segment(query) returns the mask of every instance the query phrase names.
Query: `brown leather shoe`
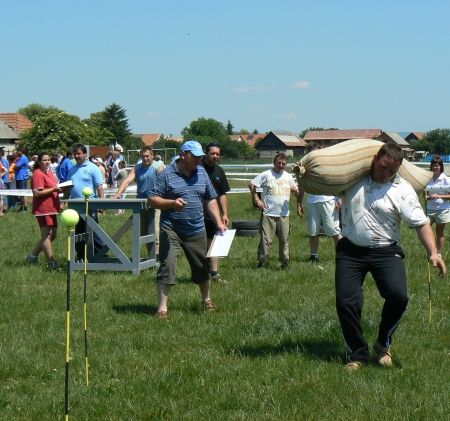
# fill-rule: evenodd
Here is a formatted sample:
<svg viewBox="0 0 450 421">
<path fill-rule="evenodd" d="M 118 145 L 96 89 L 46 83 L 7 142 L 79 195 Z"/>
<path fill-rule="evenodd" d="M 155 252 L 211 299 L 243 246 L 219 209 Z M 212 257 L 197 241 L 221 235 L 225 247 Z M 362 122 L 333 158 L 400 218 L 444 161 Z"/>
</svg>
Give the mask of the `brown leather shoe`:
<svg viewBox="0 0 450 421">
<path fill-rule="evenodd" d="M 356 371 L 363 367 L 363 363 L 360 361 L 350 361 L 345 365 L 345 369 L 349 371 Z"/>
<path fill-rule="evenodd" d="M 376 360 L 379 365 L 383 367 L 392 367 L 393 363 L 392 359 L 392 355 L 390 351 L 390 348 L 383 347 L 379 342 L 376 342 L 373 347 L 374 351 L 376 354 Z"/>
</svg>

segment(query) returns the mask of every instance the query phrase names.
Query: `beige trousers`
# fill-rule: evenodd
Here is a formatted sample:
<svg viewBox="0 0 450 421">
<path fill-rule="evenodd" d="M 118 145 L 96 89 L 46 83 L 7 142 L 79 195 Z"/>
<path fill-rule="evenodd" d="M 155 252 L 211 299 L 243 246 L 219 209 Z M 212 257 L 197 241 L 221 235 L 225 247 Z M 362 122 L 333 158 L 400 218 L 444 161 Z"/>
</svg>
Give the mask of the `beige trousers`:
<svg viewBox="0 0 450 421">
<path fill-rule="evenodd" d="M 283 264 L 287 264 L 289 260 L 289 248 L 288 239 L 290 231 L 290 223 L 289 216 L 279 217 L 267 216 L 263 214 L 261 221 L 261 236 L 258 251 L 258 261 L 263 262 L 267 259 L 275 236 L 278 238 L 279 244 L 279 261 Z"/>
</svg>

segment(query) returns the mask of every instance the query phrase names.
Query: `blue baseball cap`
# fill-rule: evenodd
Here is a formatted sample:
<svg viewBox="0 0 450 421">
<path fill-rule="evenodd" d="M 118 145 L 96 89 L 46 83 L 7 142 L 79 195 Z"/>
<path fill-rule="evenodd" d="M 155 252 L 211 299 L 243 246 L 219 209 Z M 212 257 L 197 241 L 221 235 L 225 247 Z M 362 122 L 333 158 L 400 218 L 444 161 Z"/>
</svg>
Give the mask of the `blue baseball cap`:
<svg viewBox="0 0 450 421">
<path fill-rule="evenodd" d="M 198 141 L 194 140 L 189 140 L 182 144 L 181 149 L 180 147 L 180 152 L 191 152 L 194 156 L 199 157 L 204 156 L 205 154 L 202 149 L 201 145 Z"/>
</svg>

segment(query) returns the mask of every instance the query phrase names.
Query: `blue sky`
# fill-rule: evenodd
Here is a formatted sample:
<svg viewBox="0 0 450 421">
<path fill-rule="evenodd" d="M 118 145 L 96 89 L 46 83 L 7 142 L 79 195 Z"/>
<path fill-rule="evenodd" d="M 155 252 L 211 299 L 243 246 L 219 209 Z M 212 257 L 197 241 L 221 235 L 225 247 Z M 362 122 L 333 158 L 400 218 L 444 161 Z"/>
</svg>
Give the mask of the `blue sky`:
<svg viewBox="0 0 450 421">
<path fill-rule="evenodd" d="M 298 132 L 310 126 L 353 128 L 379 128 L 389 131 L 423 131 L 450 126 L 450 2 L 446 0 L 311 1 L 271 0 L 196 0 L 184 1 L 48 0 L 15 2 L 0 0 L 0 33 L 2 41 L 0 111 L 9 112 L 32 103 L 56 106 L 83 119 L 114 102 L 126 108 L 131 130 L 136 133 L 162 133 L 176 135 L 193 120 L 202 117 L 214 118 L 226 124 L 229 118 L 236 129 L 264 131 L 282 129 Z"/>
</svg>

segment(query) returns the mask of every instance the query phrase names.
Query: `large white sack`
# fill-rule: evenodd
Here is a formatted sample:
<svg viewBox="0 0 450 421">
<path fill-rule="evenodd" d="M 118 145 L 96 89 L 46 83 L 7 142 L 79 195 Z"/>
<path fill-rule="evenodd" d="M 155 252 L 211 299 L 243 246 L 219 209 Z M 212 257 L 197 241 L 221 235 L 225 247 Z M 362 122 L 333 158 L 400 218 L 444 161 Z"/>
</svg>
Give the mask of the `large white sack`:
<svg viewBox="0 0 450 421">
<path fill-rule="evenodd" d="M 366 139 L 352 139 L 329 147 L 312 151 L 293 167 L 293 171 L 297 174 L 300 184 L 307 193 L 314 194 L 336 195 L 347 189 L 360 179 L 369 173 L 373 158 L 384 143 L 376 140 Z M 400 176 L 409 182 L 417 193 L 424 189 L 433 176 L 431 172 L 418 167 L 404 159 L 399 170 Z"/>
</svg>

